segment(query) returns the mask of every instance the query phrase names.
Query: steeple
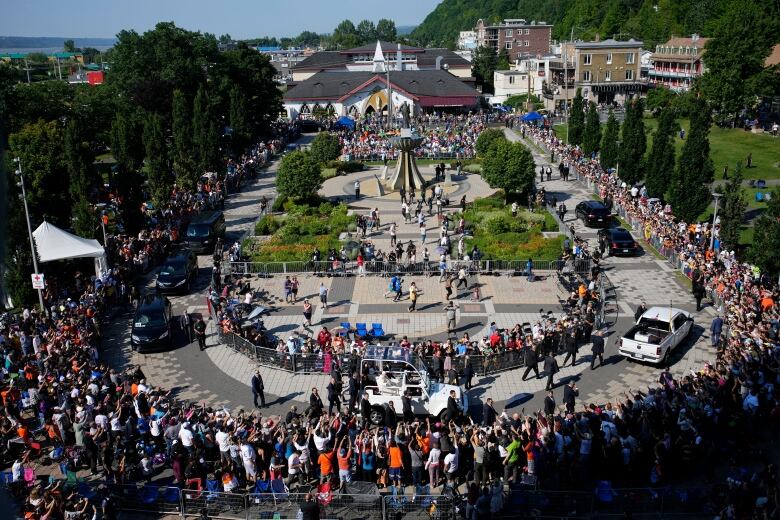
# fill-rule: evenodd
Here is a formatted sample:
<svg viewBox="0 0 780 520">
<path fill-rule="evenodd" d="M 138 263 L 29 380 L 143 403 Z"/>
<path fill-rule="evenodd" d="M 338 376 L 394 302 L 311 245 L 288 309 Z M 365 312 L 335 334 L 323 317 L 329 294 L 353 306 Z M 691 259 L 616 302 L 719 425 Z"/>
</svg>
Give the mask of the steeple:
<svg viewBox="0 0 780 520">
<path fill-rule="evenodd" d="M 386 65 L 384 56 L 381 47 L 380 41 L 377 41 L 376 49 L 374 54 L 373 61 L 373 72 L 386 72 Z"/>
</svg>

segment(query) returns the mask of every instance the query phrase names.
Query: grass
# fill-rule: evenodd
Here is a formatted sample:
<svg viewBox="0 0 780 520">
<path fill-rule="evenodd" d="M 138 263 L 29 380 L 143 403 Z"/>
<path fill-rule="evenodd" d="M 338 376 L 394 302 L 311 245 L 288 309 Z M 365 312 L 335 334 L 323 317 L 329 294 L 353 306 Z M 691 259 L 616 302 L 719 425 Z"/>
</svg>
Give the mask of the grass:
<svg viewBox="0 0 780 520">
<path fill-rule="evenodd" d="M 323 181 L 330 179 L 337 176 L 338 175 L 336 169 L 337 168 L 323 168 L 321 172 L 321 177 Z"/>
</svg>

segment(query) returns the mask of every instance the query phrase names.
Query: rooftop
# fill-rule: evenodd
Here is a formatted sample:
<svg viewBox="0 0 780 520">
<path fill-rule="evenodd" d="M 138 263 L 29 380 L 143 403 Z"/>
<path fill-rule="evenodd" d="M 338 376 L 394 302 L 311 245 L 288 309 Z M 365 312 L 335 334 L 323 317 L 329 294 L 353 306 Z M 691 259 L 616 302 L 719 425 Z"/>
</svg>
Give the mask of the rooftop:
<svg viewBox="0 0 780 520">
<path fill-rule="evenodd" d="M 372 46 L 366 46 L 345 51 L 323 51 L 315 53 L 301 61 L 295 66 L 295 70 L 319 70 L 341 68 L 353 63 L 351 55 L 373 55 L 377 44 Z M 429 68 L 434 66 L 438 56 L 443 56 L 442 66 L 446 64 L 450 67 L 471 68 L 471 63 L 451 50 L 444 48 L 434 48 L 420 49 L 401 45 L 402 54 L 415 54 L 417 66 L 421 68 Z M 397 43 L 394 48 L 382 49 L 386 61 L 391 63 L 396 59 Z M 364 49 L 359 52 L 355 49 Z"/>
<path fill-rule="evenodd" d="M 575 49 L 590 49 L 613 48 L 641 48 L 644 42 L 633 39 L 626 41 L 620 41 L 611 39 L 595 42 L 579 42 L 575 43 Z"/>
</svg>

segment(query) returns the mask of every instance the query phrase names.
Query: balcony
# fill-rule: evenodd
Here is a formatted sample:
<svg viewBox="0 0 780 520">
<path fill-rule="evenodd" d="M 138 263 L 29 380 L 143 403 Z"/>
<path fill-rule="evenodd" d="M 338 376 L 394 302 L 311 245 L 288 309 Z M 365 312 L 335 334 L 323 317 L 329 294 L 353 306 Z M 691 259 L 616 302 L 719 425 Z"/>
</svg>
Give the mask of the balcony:
<svg viewBox="0 0 780 520">
<path fill-rule="evenodd" d="M 671 78 L 692 78 L 698 76 L 698 74 L 692 71 L 678 71 L 666 69 L 651 69 L 648 71 L 650 76 L 657 76 Z"/>
</svg>

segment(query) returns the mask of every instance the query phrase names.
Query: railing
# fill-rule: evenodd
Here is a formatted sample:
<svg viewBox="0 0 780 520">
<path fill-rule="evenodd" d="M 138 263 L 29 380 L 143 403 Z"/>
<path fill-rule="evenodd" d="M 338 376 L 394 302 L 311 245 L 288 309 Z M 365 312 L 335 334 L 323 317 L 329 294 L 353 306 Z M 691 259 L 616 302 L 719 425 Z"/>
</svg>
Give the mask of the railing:
<svg viewBox="0 0 780 520">
<path fill-rule="evenodd" d="M 317 261 L 292 261 L 288 262 L 229 262 L 229 273 L 235 276 L 248 276 L 269 277 L 281 274 L 309 274 L 331 276 L 349 276 L 358 274 L 359 270 L 356 261 L 339 262 Z M 483 274 L 514 276 L 527 276 L 527 260 L 517 260 L 513 261 L 482 259 L 480 260 L 455 260 L 447 263 L 447 272 L 456 272 L 462 267 L 466 268 L 470 275 Z M 368 260 L 363 264 L 364 274 L 385 276 L 402 275 L 422 275 L 440 273 L 439 263 L 435 261 L 410 263 L 406 262 L 388 262 Z M 559 260 L 550 261 L 533 261 L 533 271 L 559 271 L 566 266 Z M 589 259 L 584 258 L 572 263 L 569 268 L 577 272 L 585 273 L 589 272 L 591 264 Z"/>
</svg>

